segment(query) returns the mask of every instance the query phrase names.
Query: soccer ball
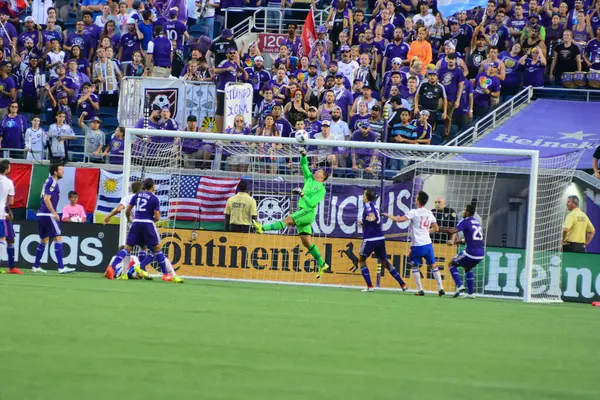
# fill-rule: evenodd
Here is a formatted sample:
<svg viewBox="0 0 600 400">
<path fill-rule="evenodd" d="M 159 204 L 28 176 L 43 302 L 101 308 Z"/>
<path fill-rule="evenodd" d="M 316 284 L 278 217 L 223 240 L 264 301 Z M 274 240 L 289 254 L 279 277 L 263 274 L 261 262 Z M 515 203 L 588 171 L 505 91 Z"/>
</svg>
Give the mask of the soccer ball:
<svg viewBox="0 0 600 400">
<path fill-rule="evenodd" d="M 165 107 L 169 107 L 171 105 L 167 96 L 163 94 L 158 94 L 160 95 L 156 96 L 153 102 L 153 105 L 157 105 L 161 110 Z"/>
<path fill-rule="evenodd" d="M 304 130 L 297 130 L 295 134 L 295 140 L 300 143 L 305 143 L 308 139 L 309 138 L 308 133 Z"/>
</svg>

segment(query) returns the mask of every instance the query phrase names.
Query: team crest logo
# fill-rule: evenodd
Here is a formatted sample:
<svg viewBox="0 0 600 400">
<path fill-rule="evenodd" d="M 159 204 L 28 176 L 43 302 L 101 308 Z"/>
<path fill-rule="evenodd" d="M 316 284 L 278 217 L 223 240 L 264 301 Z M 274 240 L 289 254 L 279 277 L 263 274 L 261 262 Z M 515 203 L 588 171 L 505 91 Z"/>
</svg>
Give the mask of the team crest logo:
<svg viewBox="0 0 600 400">
<path fill-rule="evenodd" d="M 215 119 L 214 117 L 205 117 L 202 119 L 201 128 L 206 132 L 210 132 L 217 133 Z"/>
<path fill-rule="evenodd" d="M 171 118 L 176 119 L 177 114 L 178 94 L 178 89 L 146 89 L 145 93 L 146 103 L 145 105 L 151 109 L 155 105 L 161 108 L 168 107 L 171 113 Z"/>
<path fill-rule="evenodd" d="M 290 208 L 290 198 L 287 196 L 275 196 L 271 195 L 265 196 L 256 195 L 253 197 L 257 200 L 258 206 L 257 205 L 258 221 L 263 225 L 273 223 L 282 219 L 289 214 Z M 278 234 L 278 231 L 270 231 L 264 233 Z M 288 228 L 285 228 L 282 233 L 287 233 Z"/>
</svg>

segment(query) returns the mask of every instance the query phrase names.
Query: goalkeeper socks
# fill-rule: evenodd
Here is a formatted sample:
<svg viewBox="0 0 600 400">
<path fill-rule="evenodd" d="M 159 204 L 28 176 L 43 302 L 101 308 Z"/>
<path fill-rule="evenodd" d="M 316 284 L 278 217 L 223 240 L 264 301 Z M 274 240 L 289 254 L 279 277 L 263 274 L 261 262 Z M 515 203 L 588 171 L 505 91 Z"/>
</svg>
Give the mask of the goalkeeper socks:
<svg viewBox="0 0 600 400">
<path fill-rule="evenodd" d="M 162 251 L 158 251 L 156 254 L 156 259 L 160 267 L 163 274 L 168 274 L 168 271 L 166 267 L 165 256 L 163 252 Z"/>
<path fill-rule="evenodd" d="M 414 279 L 417 286 L 417 290 L 419 291 L 423 291 L 423 288 L 421 282 L 421 278 L 420 269 L 417 267 L 413 267 L 412 270 L 413 279 Z"/>
<path fill-rule="evenodd" d="M 114 269 L 122 262 L 125 257 L 129 256 L 129 254 L 127 250 L 125 249 L 121 249 L 117 254 L 111 265 L 113 268 Z"/>
<path fill-rule="evenodd" d="M 389 264 L 390 263 L 386 261 L 388 264 L 389 269 L 390 273 L 395 280 L 401 285 L 399 286 L 404 286 L 405 284 L 400 275 L 398 270 L 394 267 Z"/>
<path fill-rule="evenodd" d="M 285 225 L 283 221 L 276 221 L 275 223 L 269 224 L 263 226 L 264 231 L 283 230 L 285 227 Z"/>
<path fill-rule="evenodd" d="M 462 283 L 459 272 L 456 266 L 452 266 L 450 269 L 450 272 L 457 287 L 458 288 L 462 286 Z"/>
<path fill-rule="evenodd" d="M 441 274 L 437 266 L 433 266 L 432 269 L 433 275 L 437 283 L 438 290 L 443 290 L 443 288 Z"/>
<path fill-rule="evenodd" d="M 319 250 L 316 245 L 313 244 L 308 250 L 311 255 L 317 262 L 319 267 L 322 267 L 325 263 L 324 259 L 323 259 Z"/>
<path fill-rule="evenodd" d="M 138 252 L 138 259 L 141 260 L 140 263 L 141 263 L 140 268 L 141 266 L 142 270 L 146 271 L 146 264 L 142 266 L 142 261 L 146 260 L 145 259 L 147 254 L 146 251 L 142 250 Z"/>
<path fill-rule="evenodd" d="M 362 268 L 361 266 L 361 273 L 368 287 L 370 288 L 373 286 L 372 283 L 370 276 L 369 270 L 367 266 L 363 266 Z"/>
<path fill-rule="evenodd" d="M 145 271 L 146 271 L 146 266 L 151 263 L 155 256 L 155 255 L 152 251 L 148 251 L 143 259 L 139 258 L 141 259 L 140 266 L 140 268 Z"/>
<path fill-rule="evenodd" d="M 7 246 L 8 266 L 10 268 L 14 268 L 15 266 L 15 252 L 14 243 L 8 243 Z"/>
<path fill-rule="evenodd" d="M 56 242 L 58 241 L 54 242 L 54 247 L 56 259 L 58 266 L 59 270 L 64 268 L 63 257 L 63 249 L 62 242 Z"/>
<path fill-rule="evenodd" d="M 470 270 L 466 272 L 466 280 L 467 284 L 468 294 L 473 294 L 474 290 L 474 272 L 471 270 Z"/>
<path fill-rule="evenodd" d="M 40 242 L 36 250 L 36 255 L 34 265 L 35 268 L 39 268 L 41 259 L 45 251 L 46 244 Z"/>
</svg>

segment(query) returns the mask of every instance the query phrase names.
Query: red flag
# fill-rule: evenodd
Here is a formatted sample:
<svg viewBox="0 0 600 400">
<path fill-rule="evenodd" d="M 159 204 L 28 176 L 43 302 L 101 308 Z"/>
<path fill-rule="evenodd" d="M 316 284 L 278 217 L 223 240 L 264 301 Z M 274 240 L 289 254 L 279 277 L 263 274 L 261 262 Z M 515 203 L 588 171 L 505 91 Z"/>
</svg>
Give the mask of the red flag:
<svg viewBox="0 0 600 400">
<path fill-rule="evenodd" d="M 8 177 L 13 181 L 15 188 L 15 196 L 12 208 L 25 208 L 27 205 L 29 195 L 33 166 L 30 164 L 11 164 L 11 171 Z M 35 190 L 40 190 L 36 188 Z"/>
<path fill-rule="evenodd" d="M 316 32 L 315 27 L 314 16 L 312 6 L 306 17 L 305 23 L 302 32 L 302 46 L 299 50 L 299 57 L 305 56 L 309 55 L 316 40 Z"/>
</svg>

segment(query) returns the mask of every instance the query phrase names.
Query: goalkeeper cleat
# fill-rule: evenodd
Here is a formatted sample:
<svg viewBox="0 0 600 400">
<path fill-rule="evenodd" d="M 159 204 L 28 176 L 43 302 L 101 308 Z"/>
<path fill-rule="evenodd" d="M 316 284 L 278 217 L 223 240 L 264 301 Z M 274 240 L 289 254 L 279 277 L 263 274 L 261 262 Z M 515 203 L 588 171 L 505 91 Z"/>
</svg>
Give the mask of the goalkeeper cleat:
<svg viewBox="0 0 600 400">
<path fill-rule="evenodd" d="M 461 285 L 460 287 L 456 289 L 455 294 L 452 296 L 455 298 L 460 297 L 462 293 L 464 293 L 466 289 L 465 288 L 465 287 Z"/>
<path fill-rule="evenodd" d="M 445 295 L 445 291 L 443 289 L 439 289 L 438 292 L 438 296 L 441 297 Z"/>
<path fill-rule="evenodd" d="M 24 274 L 19 268 L 13 267 L 8 269 L 8 274 L 11 274 L 24 275 Z"/>
<path fill-rule="evenodd" d="M 162 276 L 162 280 L 166 282 L 172 282 L 173 280 L 173 276 L 170 274 L 163 274 Z"/>
<path fill-rule="evenodd" d="M 329 268 L 330 268 L 328 264 L 323 264 L 323 266 L 318 267 L 318 270 L 316 275 L 316 279 L 320 279 L 325 271 L 329 270 Z"/>
<path fill-rule="evenodd" d="M 474 299 L 477 297 L 473 294 L 468 294 L 463 298 Z"/>
<path fill-rule="evenodd" d="M 425 296 L 425 293 L 422 289 L 421 291 L 417 291 L 415 294 L 415 296 Z"/>
<path fill-rule="evenodd" d="M 262 224 L 255 220 L 253 220 L 253 225 L 255 229 L 258 234 L 262 234 L 264 231 Z"/>
<path fill-rule="evenodd" d="M 59 274 L 67 274 L 75 272 L 76 270 L 75 268 L 63 267 L 62 269 L 58 269 Z"/>
<path fill-rule="evenodd" d="M 143 270 L 140 266 L 134 266 L 134 270 L 138 276 L 139 277 L 146 279 L 150 276 L 149 275 L 148 272 Z"/>
<path fill-rule="evenodd" d="M 113 280 L 115 275 L 115 271 L 112 265 L 109 265 L 105 271 L 105 273 L 104 275 L 107 279 L 112 280 Z"/>
<path fill-rule="evenodd" d="M 33 273 L 47 273 L 47 271 L 40 267 L 32 267 L 31 269 Z"/>
<path fill-rule="evenodd" d="M 370 286 L 371 287 L 368 287 L 364 289 L 361 290 L 361 292 L 373 292 L 375 291 L 374 287 Z"/>
<path fill-rule="evenodd" d="M 404 292 L 408 290 L 408 286 L 406 284 L 402 284 L 401 287 L 402 291 Z"/>
<path fill-rule="evenodd" d="M 175 275 L 174 277 L 173 275 L 172 282 L 175 283 L 184 283 L 184 279 L 181 277 Z"/>
</svg>

